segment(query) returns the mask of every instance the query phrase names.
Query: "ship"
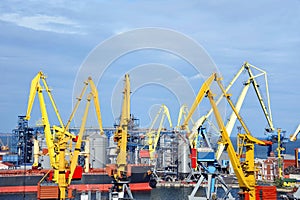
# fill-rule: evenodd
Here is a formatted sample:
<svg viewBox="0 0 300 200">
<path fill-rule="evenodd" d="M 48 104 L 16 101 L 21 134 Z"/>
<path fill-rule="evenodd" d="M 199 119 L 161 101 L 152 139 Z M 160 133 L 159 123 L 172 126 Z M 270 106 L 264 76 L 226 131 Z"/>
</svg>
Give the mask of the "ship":
<svg viewBox="0 0 300 200">
<path fill-rule="evenodd" d="M 11 143 L 8 148 L 0 153 L 0 159 L 2 167 L 0 171 L 0 193 L 24 193 L 37 192 L 40 184 L 47 185 L 53 184 L 52 178 L 53 174 L 47 152 L 47 147 L 41 127 L 29 127 L 28 122 L 24 120 L 24 116 L 19 116 L 17 127 L 10 136 Z M 80 174 L 79 178 L 74 175 L 70 186 L 71 190 L 84 191 L 98 191 L 107 192 L 112 187 L 113 179 L 113 172 L 116 167 L 115 161 L 117 156 L 115 152 L 116 146 L 113 141 L 112 135 L 114 131 L 114 127 L 110 128 L 106 128 L 103 136 L 99 134 L 99 129 L 87 128 L 84 142 L 82 146 L 82 151 L 79 157 L 78 165 L 80 170 Z M 141 163 L 140 155 L 140 149 L 133 140 L 130 142 L 130 150 L 129 163 L 127 166 L 127 174 L 131 190 L 134 191 L 142 191 L 151 190 L 151 179 L 154 166 L 148 163 Z M 34 147 L 33 137 L 37 140 L 40 151 L 38 167 L 33 167 Z M 79 128 L 72 128 L 71 132 L 77 132 Z"/>
<path fill-rule="evenodd" d="M 0 193 L 24 193 L 37 192 L 39 184 L 50 185 L 52 184 L 51 177 L 46 176 L 52 170 L 42 169 L 27 169 L 16 169 L 0 170 Z M 87 173 L 83 172 L 81 179 L 76 179 L 72 180 L 70 188 L 74 190 L 81 191 L 98 191 L 107 192 L 112 185 L 113 178 L 108 171 L 106 167 L 101 169 L 94 169 Z M 140 191 L 151 190 L 149 183 L 151 175 L 148 173 L 152 166 L 148 165 L 128 165 L 128 169 L 132 172 L 129 177 L 130 185 L 132 191 Z"/>
</svg>

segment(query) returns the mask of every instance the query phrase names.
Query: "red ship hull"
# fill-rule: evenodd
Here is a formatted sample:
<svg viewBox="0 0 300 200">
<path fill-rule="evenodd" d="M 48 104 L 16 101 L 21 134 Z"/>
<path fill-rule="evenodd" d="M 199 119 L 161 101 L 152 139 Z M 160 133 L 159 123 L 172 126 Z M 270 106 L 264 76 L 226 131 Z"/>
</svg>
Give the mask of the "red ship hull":
<svg viewBox="0 0 300 200">
<path fill-rule="evenodd" d="M 0 193 L 29 193 L 31 192 L 36 193 L 38 184 L 43 177 L 50 170 L 0 170 Z M 91 170 L 91 172 L 82 174 L 82 178 L 79 180 L 72 180 L 70 187 L 70 189 L 75 189 L 78 191 L 100 191 L 107 192 L 112 185 L 113 178 L 107 173 L 105 169 L 98 169 L 96 170 Z M 150 176 L 148 174 L 148 170 L 151 170 L 152 166 L 148 165 L 131 165 L 131 176 L 129 177 L 130 183 L 130 187 L 132 191 L 144 191 L 151 190 L 151 187 L 149 185 Z"/>
</svg>

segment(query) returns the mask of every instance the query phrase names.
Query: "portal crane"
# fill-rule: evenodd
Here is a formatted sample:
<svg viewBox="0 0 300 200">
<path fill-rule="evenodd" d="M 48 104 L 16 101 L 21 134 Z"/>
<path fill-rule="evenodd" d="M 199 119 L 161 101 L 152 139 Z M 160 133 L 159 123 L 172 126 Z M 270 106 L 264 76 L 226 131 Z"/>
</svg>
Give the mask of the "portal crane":
<svg viewBox="0 0 300 200">
<path fill-rule="evenodd" d="M 163 104 L 160 108 L 153 121 L 149 129 L 149 132 L 145 134 L 148 136 L 148 144 L 149 148 L 150 160 L 152 163 L 155 163 L 155 154 L 157 145 L 160 137 L 160 133 L 162 129 L 164 123 L 166 115 L 171 129 L 172 127 L 172 123 L 168 107 L 167 106 Z M 154 126 L 156 123 L 160 115 L 161 117 L 161 119 L 157 131 L 153 131 Z"/>
<path fill-rule="evenodd" d="M 81 147 L 83 135 L 85 131 L 85 127 L 88 114 L 90 105 L 90 102 L 92 97 L 92 93 L 90 93 L 87 97 L 87 101 L 82 119 L 82 120 L 79 132 L 77 136 L 73 135 L 72 139 L 74 140 L 70 141 L 68 137 L 64 137 L 64 132 L 56 132 L 56 138 L 59 139 L 57 143 L 59 143 L 57 145 L 59 149 L 59 153 L 57 156 L 59 159 L 58 180 L 57 182 L 59 187 L 60 193 L 60 199 L 65 199 L 67 194 L 66 192 L 68 187 L 73 179 L 81 179 L 82 173 L 82 168 L 81 166 L 77 166 L 78 162 L 78 157 L 81 150 Z M 70 148 L 69 150 L 66 143 L 70 142 L 75 142 L 75 147 L 73 153 Z M 66 163 L 66 155 L 68 149 L 72 155 L 69 162 L 67 166 Z M 68 177 L 66 174 L 69 172 L 69 173 Z M 70 193 L 69 196 L 71 195 Z"/>
<path fill-rule="evenodd" d="M 222 153 L 226 145 L 219 143 L 216 153 L 214 151 L 211 147 L 210 141 L 209 141 L 207 136 L 204 131 L 203 125 L 213 111 L 211 108 L 208 113 L 197 120 L 195 124 L 192 129 L 192 133 L 189 138 L 189 139 L 195 147 L 197 149 L 192 149 L 192 162 L 192 166 L 194 166 L 193 163 L 195 163 L 195 159 L 196 157 L 199 164 L 200 162 L 201 167 L 205 169 L 205 176 L 201 173 L 200 179 L 198 179 L 193 191 L 189 197 L 189 199 L 195 199 L 195 196 L 201 183 L 207 179 L 209 184 L 209 188 L 206 193 L 207 197 L 205 198 L 210 199 L 216 192 L 217 187 L 215 187 L 216 181 L 220 182 L 224 190 L 224 191 L 229 191 L 228 187 L 227 187 L 222 178 L 216 171 L 216 166 L 218 165 L 217 161 L 219 160 Z M 246 95 L 249 88 L 250 83 L 248 80 L 244 85 L 244 87 L 240 95 L 236 104 L 236 109 L 238 113 L 240 110 Z M 226 129 L 230 137 L 230 135 L 237 118 L 233 111 L 226 125 Z M 238 73 L 231 82 L 226 89 L 227 92 L 240 74 L 241 70 L 240 69 Z M 195 175 L 199 174 L 199 172 L 193 170 L 191 174 L 190 174 L 188 178 L 196 177 Z M 210 168 L 203 167 L 202 162 L 205 161 Z M 204 142 L 207 147 L 199 147 L 200 141 L 202 145 Z M 217 105 L 220 101 L 223 95 L 216 101 Z M 228 198 L 232 198 L 231 194 L 228 192 Z M 210 154 L 210 158 L 206 156 Z"/>
<path fill-rule="evenodd" d="M 193 172 L 189 175 L 188 179 L 197 174 L 200 174 L 200 177 L 197 182 L 192 192 L 189 196 L 189 200 L 201 200 L 199 199 L 211 200 L 216 197 L 217 186 L 216 188 L 217 183 L 220 183 L 225 192 L 224 198 L 233 199 L 229 191 L 228 187 L 223 180 L 223 179 L 217 172 L 218 163 L 216 159 L 214 150 L 211 145 L 208 137 L 205 130 L 202 125 L 196 131 L 200 132 L 189 137 L 190 138 L 191 156 L 191 165 Z M 201 102 L 209 89 L 216 76 L 216 73 L 213 73 L 202 85 L 193 104 L 188 116 L 192 116 L 196 108 Z M 196 197 L 196 194 L 200 187 L 205 181 L 207 184 L 206 193 L 206 197 Z M 182 128 L 186 127 L 188 123 L 188 118 L 187 117 Z M 201 168 L 200 172 L 193 171 L 198 168 L 198 164 Z"/>
<path fill-rule="evenodd" d="M 270 99 L 268 87 L 267 73 L 263 70 L 255 66 L 250 64 L 246 61 L 243 65 L 243 66 L 246 70 L 249 76 L 250 81 L 254 88 L 256 95 L 258 99 L 263 112 L 268 124 L 268 128 L 265 128 L 267 135 L 267 140 L 271 141 L 278 144 L 277 153 L 279 148 L 280 150 L 280 155 L 284 149 L 282 144 L 286 143 L 287 138 L 285 138 L 283 134 L 278 134 L 278 132 L 283 133 L 279 127 L 277 131 L 275 131 L 275 128 L 273 124 L 272 116 L 270 104 Z M 265 84 L 266 96 L 267 104 L 265 104 L 259 89 L 259 86 L 256 80 L 256 78 L 261 76 L 264 76 Z M 273 150 L 272 145 L 270 145 L 267 153 L 269 157 L 271 151 Z M 259 74 L 255 75 L 254 74 L 252 70 L 253 69 L 260 72 Z M 278 159 L 278 162 L 281 162 L 281 159 Z M 283 163 L 279 163 L 280 167 Z"/>
<path fill-rule="evenodd" d="M 48 95 L 59 122 L 61 127 L 64 127 L 64 125 L 61 118 L 53 98 L 50 90 L 47 84 L 46 80 L 46 76 L 41 72 L 39 72 L 33 79 L 31 83 L 30 92 L 25 120 L 30 120 L 32 107 L 35 99 L 36 93 L 38 93 L 38 95 L 42 117 L 42 123 L 44 127 L 44 131 L 46 142 L 47 147 L 51 147 L 48 150 L 49 157 L 50 161 L 50 163 L 53 169 L 58 169 L 58 165 L 55 158 L 54 143 L 50 125 L 47 112 L 46 106 L 43 94 L 43 90 L 45 89 Z M 38 166 L 38 158 L 37 160 L 35 157 L 33 166 Z M 40 81 L 42 81 L 44 88 L 41 85 Z"/>
<path fill-rule="evenodd" d="M 248 80 L 244 83 L 244 87 L 236 104 L 236 108 L 237 112 L 239 112 L 245 98 L 250 85 L 252 84 L 262 109 L 265 117 L 268 123 L 268 128 L 266 128 L 267 133 L 272 133 L 275 129 L 273 123 L 270 105 L 270 99 L 269 95 L 268 86 L 267 73 L 263 70 L 250 64 L 246 61 L 241 67 L 237 73 L 229 84 L 224 91 L 228 92 L 231 87 L 241 75 L 243 71 L 247 71 L 249 76 Z M 204 123 L 212 113 L 212 108 L 208 113 L 197 120 L 194 127 L 193 127 L 190 135 L 188 140 L 193 141 L 197 134 L 197 129 L 203 125 Z M 261 77 L 259 76 L 264 76 L 266 88 L 267 102 L 267 106 L 262 97 L 256 78 Z M 229 135 L 230 136 L 237 118 L 236 119 L 236 114 L 232 113 L 226 125 L 226 128 Z M 220 144 L 219 143 L 218 148 L 216 155 L 218 161 L 224 149 L 224 145 Z M 254 75 L 252 68 L 260 72 L 260 74 Z M 222 98 L 222 96 L 216 101 L 217 105 L 218 105 Z M 271 146 L 268 148 L 272 148 Z"/>
<path fill-rule="evenodd" d="M 243 192 L 244 196 L 250 200 L 256 200 L 255 193 L 256 180 L 255 177 L 254 154 L 254 144 L 264 145 L 265 146 L 271 144 L 268 142 L 259 140 L 253 137 L 250 132 L 246 125 L 237 111 L 230 98 L 230 94 L 227 94 L 221 82 L 221 79 L 216 76 L 215 79 L 222 91 L 230 106 L 234 112 L 246 133 L 238 137 L 242 137 L 245 142 L 246 154 L 245 161 L 241 165 L 240 160 L 237 156 L 231 141 L 229 137 L 225 126 L 212 94 L 210 90 L 207 91 L 207 97 L 208 97 L 214 112 L 216 120 L 221 132 L 221 137 L 220 142 L 224 144 L 227 150 L 234 171 L 238 179 L 239 185 Z"/>
<path fill-rule="evenodd" d="M 256 181 L 254 171 L 255 173 L 254 160 L 254 144 L 265 145 L 269 145 L 269 143 L 257 139 L 253 137 L 232 102 L 229 95 L 226 91 L 221 83 L 221 79 L 216 76 L 218 75 L 213 74 L 215 80 L 218 84 L 221 89 L 223 94 L 227 100 L 237 118 L 246 132 L 245 134 L 240 134 L 239 137 L 242 137 L 246 151 L 245 161 L 241 163 L 240 158 L 236 153 L 233 146 L 228 133 L 224 124 L 220 113 L 217 107 L 217 104 L 209 87 L 206 87 L 204 91 L 209 100 L 213 110 L 221 135 L 220 141 L 225 147 L 228 153 L 234 171 L 238 180 L 239 185 L 242 191 L 243 196 L 251 200 L 256 200 L 255 191 Z M 207 171 L 208 177 L 213 177 L 214 172 L 213 167 L 215 167 L 211 164 Z M 192 199 L 196 193 L 195 188 L 189 198 Z M 204 179 L 202 176 L 198 181 L 196 187 L 200 181 Z M 201 158 L 201 154 L 196 156 L 199 161 L 199 155 Z M 213 178 L 211 182 L 210 180 L 209 183 L 213 182 Z M 212 188 L 211 186 L 208 188 Z M 208 194 L 212 194 L 211 192 Z"/>
<path fill-rule="evenodd" d="M 96 97 L 94 96 L 99 94 L 95 92 L 93 88 L 87 99 L 88 103 L 87 103 L 81 126 L 79 134 L 76 136 L 68 132 L 69 123 L 74 115 L 76 108 L 73 112 L 66 126 L 64 126 L 53 98 L 47 84 L 45 75 L 40 71 L 31 82 L 30 95 L 29 95 L 27 111 L 25 119 L 29 120 L 36 93 L 38 93 L 38 96 L 40 104 L 40 108 L 42 116 L 42 124 L 44 127 L 44 132 L 46 140 L 46 144 L 48 148 L 48 152 L 50 160 L 50 164 L 54 171 L 54 175 L 52 181 L 58 185 L 60 193 L 60 199 L 66 199 L 66 190 L 68 186 L 73 178 L 81 178 L 82 169 L 79 166 L 77 167 L 78 156 L 80 151 L 81 144 L 89 106 L 92 97 L 98 101 L 98 96 Z M 43 91 L 45 87 L 53 107 L 59 122 L 60 122 L 60 126 L 53 126 L 54 133 L 51 132 L 51 128 L 50 123 L 48 117 L 46 105 L 44 100 Z M 67 143 L 71 144 L 72 140 L 76 142 L 74 151 L 70 158 L 68 165 L 66 165 L 67 162 L 65 158 L 67 151 L 72 152 L 72 148 L 67 148 Z M 35 141 L 35 154 L 34 165 L 38 165 L 38 160 L 37 151 L 39 151 Z M 99 125 L 101 131 L 102 126 L 102 122 L 100 117 Z M 44 86 L 44 88 L 40 84 L 41 79 Z M 100 116 L 100 106 L 99 107 L 99 113 L 97 112 Z M 70 176 L 66 176 L 67 173 L 70 173 Z M 89 77 L 89 81 L 92 82 L 92 81 Z M 78 170 L 79 174 L 75 171 Z M 66 167 L 69 165 L 71 167 Z M 99 105 L 99 102 L 96 103 Z"/>
<path fill-rule="evenodd" d="M 121 114 L 120 121 L 119 125 L 118 125 L 114 134 L 114 141 L 117 142 L 117 170 L 113 173 L 114 179 L 114 183 L 111 189 L 109 194 L 109 198 L 115 200 L 127 198 L 125 199 L 133 199 L 131 191 L 128 185 L 129 181 L 128 181 L 126 172 L 127 162 L 126 157 L 127 159 L 127 142 L 130 136 L 128 133 L 128 126 L 130 119 L 130 84 L 129 75 L 125 73 L 125 81 L 123 93 L 123 98 Z"/>
<path fill-rule="evenodd" d="M 58 146 L 54 144 L 54 138 L 51 132 L 51 129 L 48 117 L 46 106 L 44 99 L 43 92 L 42 94 L 43 89 L 40 83 L 41 79 L 50 99 L 53 107 L 55 111 L 57 117 L 59 121 L 61 126 L 64 128 L 64 126 L 53 98 L 51 93 L 46 82 L 46 78 L 42 72 L 39 72 L 31 82 L 30 95 L 29 95 L 27 111 L 25 119 L 29 120 L 36 93 L 38 92 L 39 102 L 40 102 L 40 106 L 42 117 L 42 123 L 44 126 L 44 132 L 48 149 L 49 156 L 51 165 L 54 170 L 54 176 L 55 176 L 53 180 L 54 182 L 58 183 L 59 188 L 61 197 L 65 198 L 66 180 L 62 180 L 59 176 L 59 171 L 60 169 L 59 164 L 60 164 L 57 150 L 59 151 L 61 150 L 54 147 Z M 37 161 L 35 158 L 35 163 L 33 164 L 37 165 Z"/>
</svg>

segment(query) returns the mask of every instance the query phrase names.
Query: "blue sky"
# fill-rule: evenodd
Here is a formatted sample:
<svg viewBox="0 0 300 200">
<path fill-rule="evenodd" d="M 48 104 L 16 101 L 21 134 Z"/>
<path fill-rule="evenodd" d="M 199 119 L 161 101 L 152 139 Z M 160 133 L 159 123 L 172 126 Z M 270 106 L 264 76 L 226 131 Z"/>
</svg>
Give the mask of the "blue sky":
<svg viewBox="0 0 300 200">
<path fill-rule="evenodd" d="M 39 70 L 43 71 L 47 76 L 62 117 L 66 121 L 72 109 L 73 87 L 80 67 L 95 47 L 109 38 L 127 31 L 148 27 L 154 27 L 173 30 L 183 34 L 200 44 L 210 56 L 223 76 L 225 86 L 245 61 L 265 70 L 268 74 L 271 103 L 274 125 L 283 129 L 289 134 L 294 131 L 299 122 L 300 109 L 298 104 L 300 79 L 300 69 L 298 65 L 300 58 L 300 0 L 281 1 L 277 0 L 244 2 L 238 1 L 85 1 L 51 1 L 47 2 L 33 1 L 19 1 L 3 0 L 0 5 L 0 68 L 1 72 L 0 87 L 1 100 L 0 105 L 0 132 L 10 132 L 16 125 L 18 115 L 25 115 L 30 82 Z M 167 52 L 151 50 L 144 50 L 130 53 L 115 61 L 106 71 L 98 85 L 104 126 L 112 126 L 114 119 L 111 108 L 111 92 L 122 79 L 123 74 L 131 70 L 135 67 L 149 63 L 158 63 L 172 67 L 187 80 L 196 93 L 203 81 L 191 65 L 177 56 Z M 170 111 L 175 124 L 179 107 L 174 95 L 168 90 L 158 85 L 150 84 L 136 91 L 133 95 L 132 111 L 140 119 L 143 126 L 148 127 L 150 119 L 148 113 L 151 106 L 163 103 L 170 107 Z M 242 115 L 254 136 L 263 136 L 263 129 L 267 124 L 264 119 L 253 90 L 248 95 L 242 111 Z M 38 105 L 35 101 L 31 124 L 40 118 Z M 239 95 L 239 89 L 232 91 L 233 95 Z M 51 120 L 55 123 L 54 116 Z"/>
</svg>

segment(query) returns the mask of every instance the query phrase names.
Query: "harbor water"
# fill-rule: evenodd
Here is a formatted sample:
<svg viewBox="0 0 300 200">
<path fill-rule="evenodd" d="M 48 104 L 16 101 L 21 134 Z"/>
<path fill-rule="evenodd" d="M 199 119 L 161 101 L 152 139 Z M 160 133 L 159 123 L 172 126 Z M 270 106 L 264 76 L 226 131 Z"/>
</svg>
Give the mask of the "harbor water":
<svg viewBox="0 0 300 200">
<path fill-rule="evenodd" d="M 190 187 L 188 188 L 155 188 L 150 191 L 137 192 L 133 192 L 133 197 L 134 195 L 135 200 L 186 200 L 188 199 L 188 195 L 192 192 L 192 188 Z M 7 200 L 36 200 L 36 194 L 24 194 L 26 193 L 22 194 L 0 195 L 0 199 Z M 78 193 L 77 195 L 76 193 L 76 200 L 87 199 L 88 195 L 86 192 L 85 195 L 82 193 Z M 104 193 L 102 194 L 101 195 L 101 200 L 108 200 L 108 193 Z M 92 192 L 91 196 L 91 200 L 96 200 L 96 194 Z M 205 195 L 204 191 L 200 191 L 199 195 Z M 237 190 L 235 188 L 235 194 Z M 84 196 L 86 197 L 85 199 Z"/>
<path fill-rule="evenodd" d="M 133 192 L 134 199 L 137 200 L 188 200 L 188 195 L 191 194 L 193 188 L 192 187 L 188 187 L 174 188 L 170 187 L 172 188 L 155 188 L 150 191 L 137 192 Z M 0 195 L 0 199 L 7 200 L 35 200 L 37 199 L 36 194 L 28 194 L 22 193 L 24 194 L 12 194 Z M 90 198 L 90 200 L 104 200 L 108 200 L 108 193 L 102 193 L 100 199 L 99 198 L 97 199 L 95 193 L 91 193 Z M 86 193 L 77 193 L 76 196 L 75 200 L 88 200 L 88 194 Z M 232 195 L 237 199 L 239 199 L 237 194 L 239 190 L 235 188 L 231 190 Z M 198 191 L 197 196 L 205 196 L 204 189 L 202 190 Z M 218 197 L 222 197 L 223 193 L 223 191 L 222 190 L 218 190 Z M 279 200 L 280 193 L 276 194 Z"/>
</svg>

